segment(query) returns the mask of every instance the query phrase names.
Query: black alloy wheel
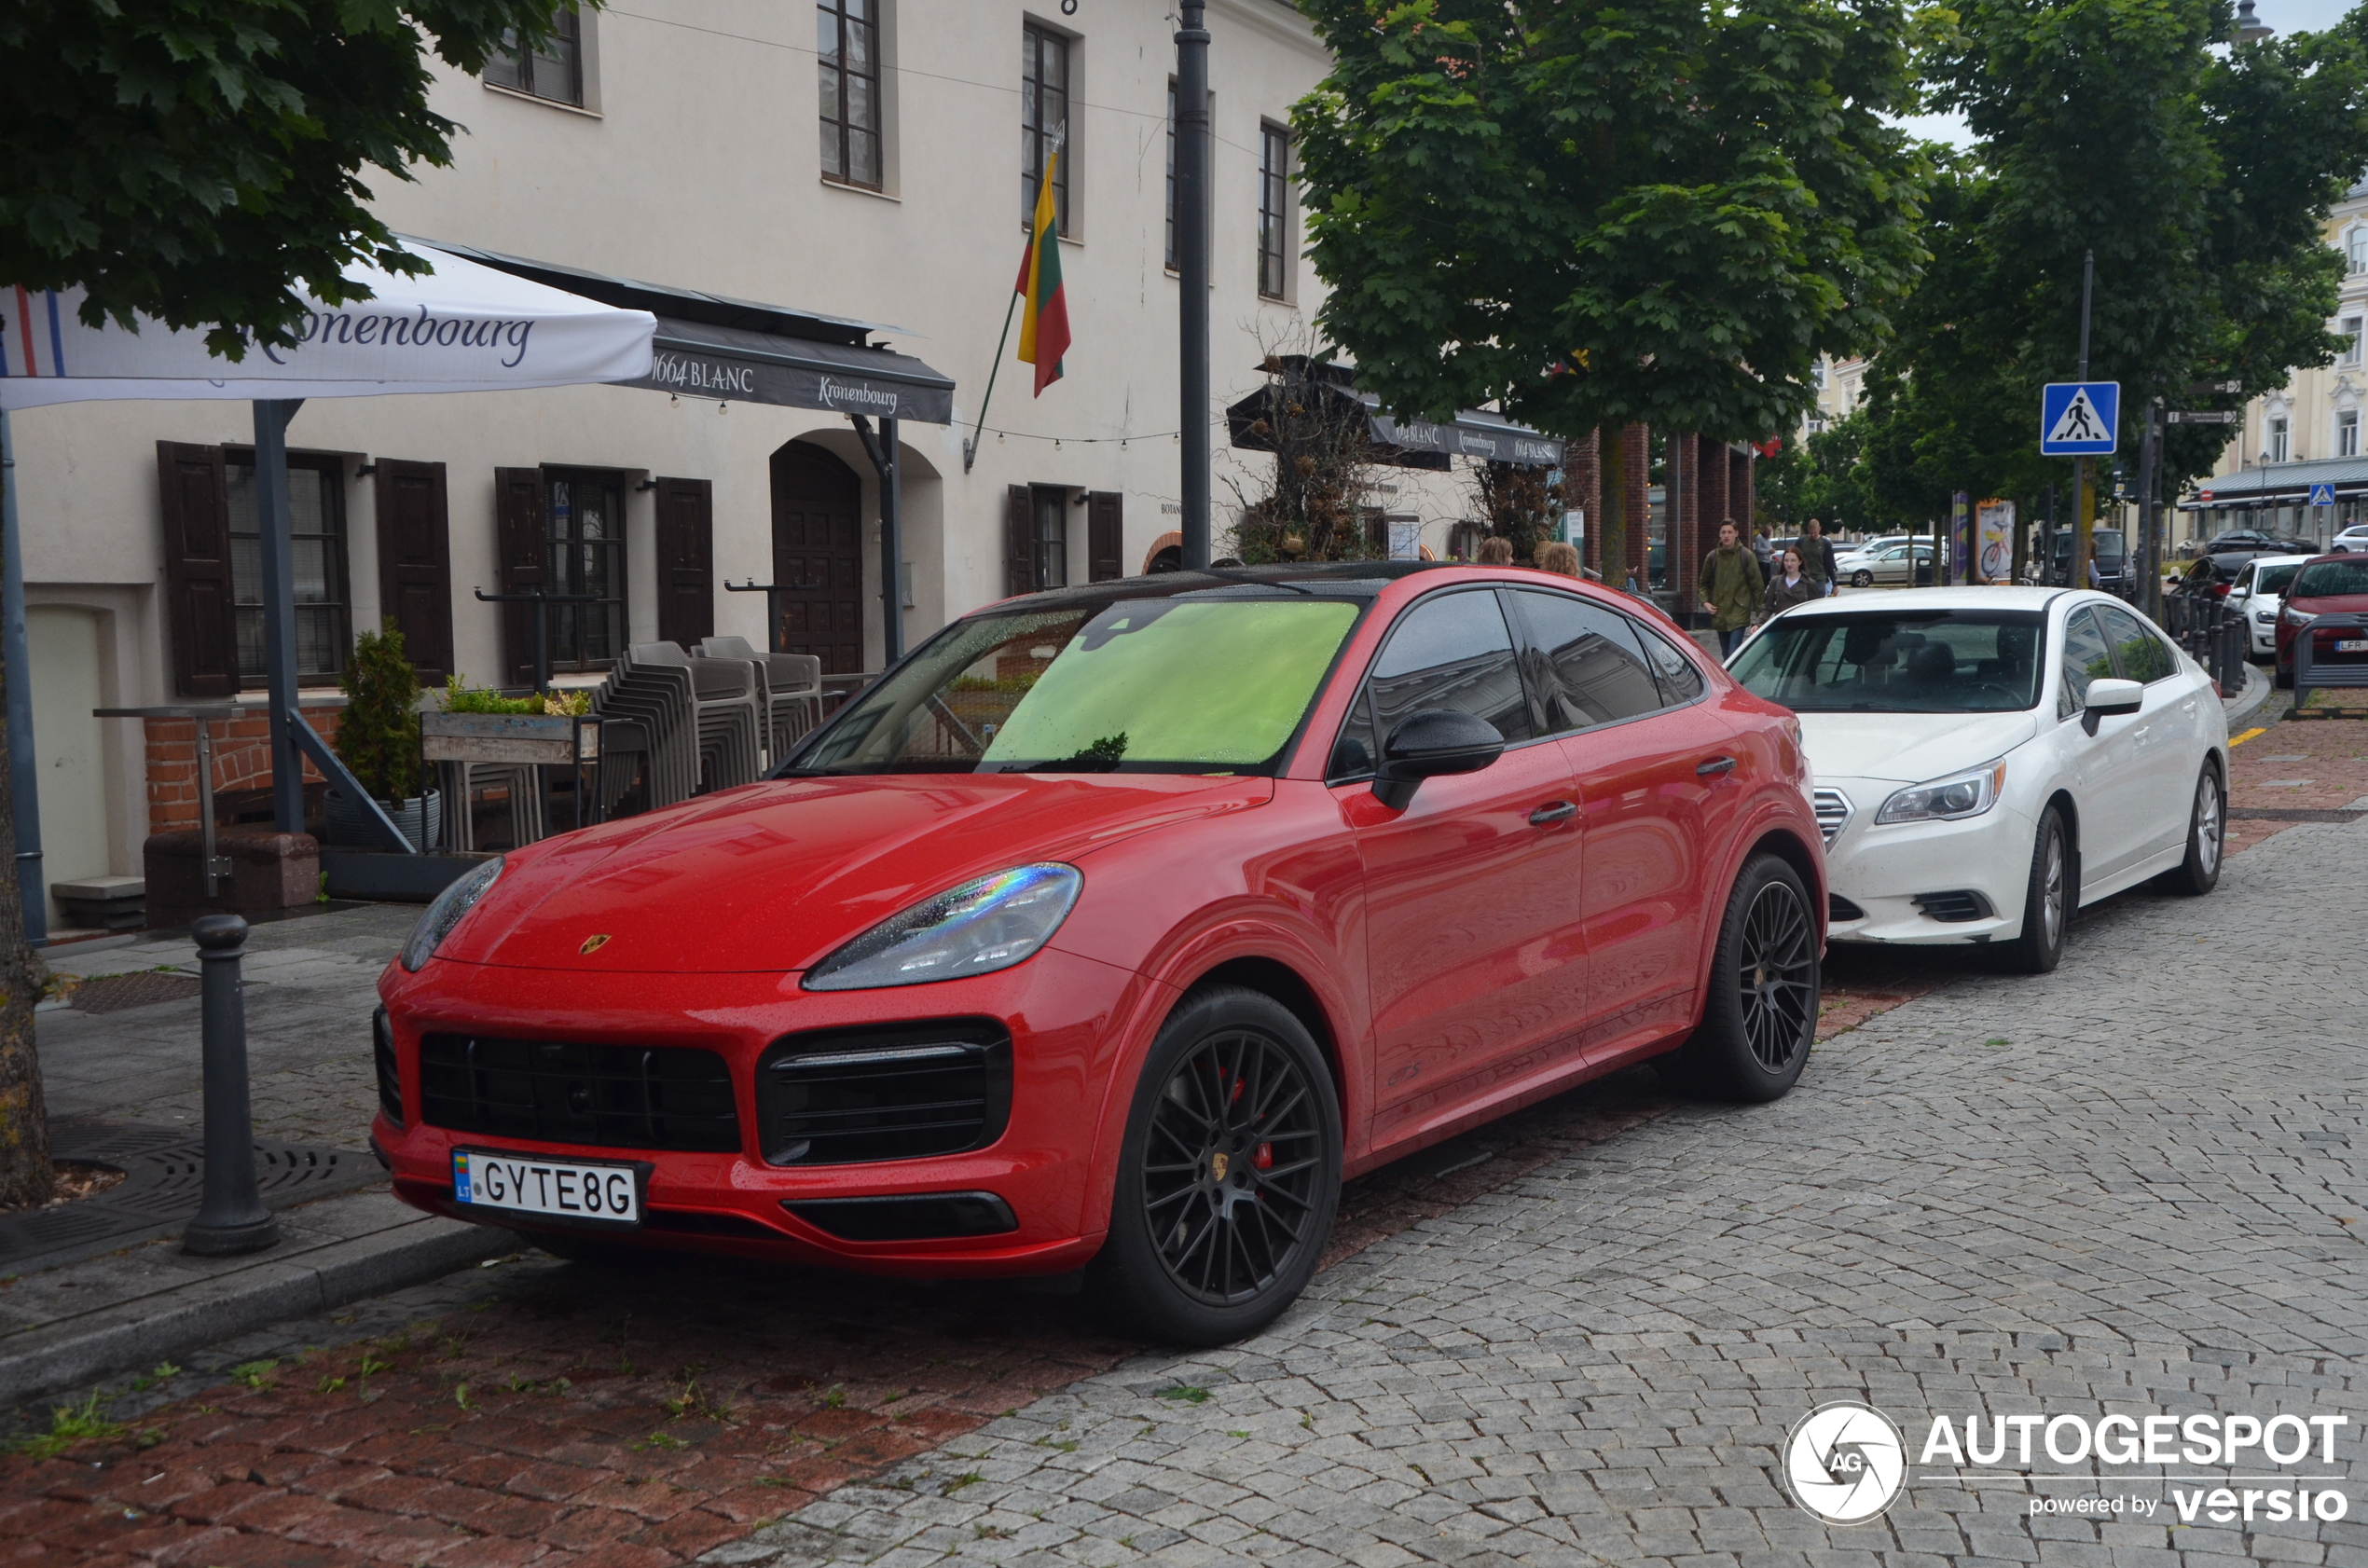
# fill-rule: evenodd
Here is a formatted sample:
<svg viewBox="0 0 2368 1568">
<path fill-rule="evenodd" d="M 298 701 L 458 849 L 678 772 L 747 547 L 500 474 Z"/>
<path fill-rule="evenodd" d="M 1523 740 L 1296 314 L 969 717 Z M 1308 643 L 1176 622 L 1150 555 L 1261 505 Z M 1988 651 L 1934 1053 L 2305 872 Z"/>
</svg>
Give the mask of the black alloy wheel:
<svg viewBox="0 0 2368 1568">
<path fill-rule="evenodd" d="M 1311 1277 L 1329 1232 L 1338 1199 L 1342 1148 L 1339 1111 L 1329 1074 L 1305 1028 L 1288 1011 L 1260 993 L 1219 985 L 1196 992 L 1180 1004 L 1146 1058 L 1123 1148 L 1108 1241 L 1095 1265 L 1102 1295 L 1126 1327 L 1192 1345 L 1224 1343 L 1261 1327 L 1288 1306 Z"/>
<path fill-rule="evenodd" d="M 1759 854 L 1747 862 L 1733 887 L 1722 925 L 1701 1023 L 1680 1050 L 1664 1059 L 1671 1076 L 1687 1092 L 1734 1101 L 1763 1102 L 1780 1098 L 1797 1082 L 1812 1047 L 1821 993 L 1819 934 L 1805 887 L 1792 866 L 1774 855 Z"/>
</svg>

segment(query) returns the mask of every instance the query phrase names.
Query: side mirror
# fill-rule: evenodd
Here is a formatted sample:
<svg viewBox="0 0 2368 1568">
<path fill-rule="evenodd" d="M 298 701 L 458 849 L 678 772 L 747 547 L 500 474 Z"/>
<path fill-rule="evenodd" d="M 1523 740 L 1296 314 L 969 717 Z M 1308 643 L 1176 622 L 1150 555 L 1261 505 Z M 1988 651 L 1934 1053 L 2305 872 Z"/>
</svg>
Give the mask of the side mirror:
<svg viewBox="0 0 2368 1568">
<path fill-rule="evenodd" d="M 2138 681 L 2117 679 L 2100 679 L 2092 681 L 2088 689 L 2083 718 L 2083 727 L 2091 736 L 2097 733 L 2099 722 L 2102 717 L 2137 713 L 2142 707 L 2143 686 Z"/>
<path fill-rule="evenodd" d="M 1373 784 L 1374 795 L 1390 810 L 1403 810 L 1411 803 L 1421 779 L 1478 771 L 1494 764 L 1505 748 L 1504 738 L 1490 722 L 1467 712 L 1427 708 L 1406 717 L 1392 732 L 1383 747 L 1384 755 Z"/>
</svg>

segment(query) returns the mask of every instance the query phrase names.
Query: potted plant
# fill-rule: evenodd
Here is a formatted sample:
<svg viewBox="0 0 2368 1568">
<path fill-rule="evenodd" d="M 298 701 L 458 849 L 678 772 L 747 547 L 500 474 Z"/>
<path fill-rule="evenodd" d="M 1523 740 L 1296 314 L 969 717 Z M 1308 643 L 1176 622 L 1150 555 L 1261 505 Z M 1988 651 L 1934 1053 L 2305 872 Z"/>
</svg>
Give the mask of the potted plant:
<svg viewBox="0 0 2368 1568">
<path fill-rule="evenodd" d="M 421 754 L 419 706 L 420 688 L 395 622 L 389 618 L 382 632 L 361 634 L 339 683 L 349 701 L 336 735 L 335 748 L 358 784 L 374 797 L 413 846 L 423 851 L 437 839 L 441 826 L 439 791 L 424 788 L 427 771 Z M 325 801 L 328 841 L 337 846 L 375 846 L 364 806 L 332 788 Z"/>
</svg>

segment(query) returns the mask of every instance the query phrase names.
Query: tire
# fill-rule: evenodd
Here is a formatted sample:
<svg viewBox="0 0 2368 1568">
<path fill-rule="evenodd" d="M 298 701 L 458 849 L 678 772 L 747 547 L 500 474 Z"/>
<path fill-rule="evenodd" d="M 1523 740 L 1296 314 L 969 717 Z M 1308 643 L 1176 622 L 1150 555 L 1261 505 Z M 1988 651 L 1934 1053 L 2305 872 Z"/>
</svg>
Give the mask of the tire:
<svg viewBox="0 0 2368 1568">
<path fill-rule="evenodd" d="M 1820 996 L 1818 929 L 1803 883 L 1791 866 L 1774 855 L 1759 854 L 1748 860 L 1735 882 L 1723 917 L 1701 1022 L 1687 1041 L 1667 1059 L 1669 1079 L 1700 1097 L 1764 1104 L 1781 1097 L 1798 1080 L 1813 1044 Z"/>
<path fill-rule="evenodd" d="M 2209 762 L 2201 768 L 2187 829 L 2185 857 L 2182 865 L 2158 879 L 2165 889 L 2182 896 L 2198 897 L 2210 893 L 2215 887 L 2224 862 L 2224 840 L 2227 818 L 2225 791 L 2216 768 Z"/>
<path fill-rule="evenodd" d="M 1254 1333 L 1280 1315 L 1302 1291 L 1319 1261 L 1338 1207 L 1342 1153 L 1341 1117 L 1330 1072 L 1304 1025 L 1273 998 L 1243 987 L 1209 986 L 1189 994 L 1166 1021 L 1145 1059 L 1123 1137 L 1108 1240 L 1091 1269 L 1090 1283 L 1114 1327 L 1131 1334 L 1198 1348 L 1224 1344 Z"/>
<path fill-rule="evenodd" d="M 2013 972 L 2040 975 L 2056 970 L 2065 949 L 2069 924 L 2077 901 L 2072 849 L 2060 812 L 2052 805 L 2043 814 L 2037 829 L 2026 892 L 2022 928 L 2014 939 L 1994 950 L 2001 966 Z"/>
<path fill-rule="evenodd" d="M 1851 585 L 1859 588 L 1870 587 L 1873 584 L 1873 575 L 1870 571 L 1861 570 L 1853 573 L 1851 579 Z"/>
</svg>

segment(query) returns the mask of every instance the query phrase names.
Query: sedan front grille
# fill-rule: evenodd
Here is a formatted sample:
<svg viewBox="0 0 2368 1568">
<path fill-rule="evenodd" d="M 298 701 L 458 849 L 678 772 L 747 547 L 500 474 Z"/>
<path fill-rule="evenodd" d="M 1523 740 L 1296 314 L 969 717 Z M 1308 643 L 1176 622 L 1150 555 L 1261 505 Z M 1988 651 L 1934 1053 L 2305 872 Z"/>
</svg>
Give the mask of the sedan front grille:
<svg viewBox="0 0 2368 1568">
<path fill-rule="evenodd" d="M 420 1054 L 421 1117 L 426 1123 L 451 1131 L 605 1148 L 723 1152 L 741 1148 L 732 1080 L 723 1059 L 714 1052 L 692 1048 L 624 1046 L 433 1034 L 422 1038 Z"/>
<path fill-rule="evenodd" d="M 1848 796 L 1838 790 L 1827 788 L 1815 788 L 1812 792 L 1813 810 L 1825 844 L 1829 847 L 1854 814 L 1854 807 Z"/>
<path fill-rule="evenodd" d="M 1007 1032 L 990 1020 L 957 1021 L 826 1032 L 785 1038 L 767 1050 L 757 1068 L 756 1092 L 764 1160 L 775 1165 L 829 1165 L 929 1157 L 985 1148 L 1000 1136 L 1009 1115 L 1012 1089 L 1011 1042 Z"/>
</svg>

